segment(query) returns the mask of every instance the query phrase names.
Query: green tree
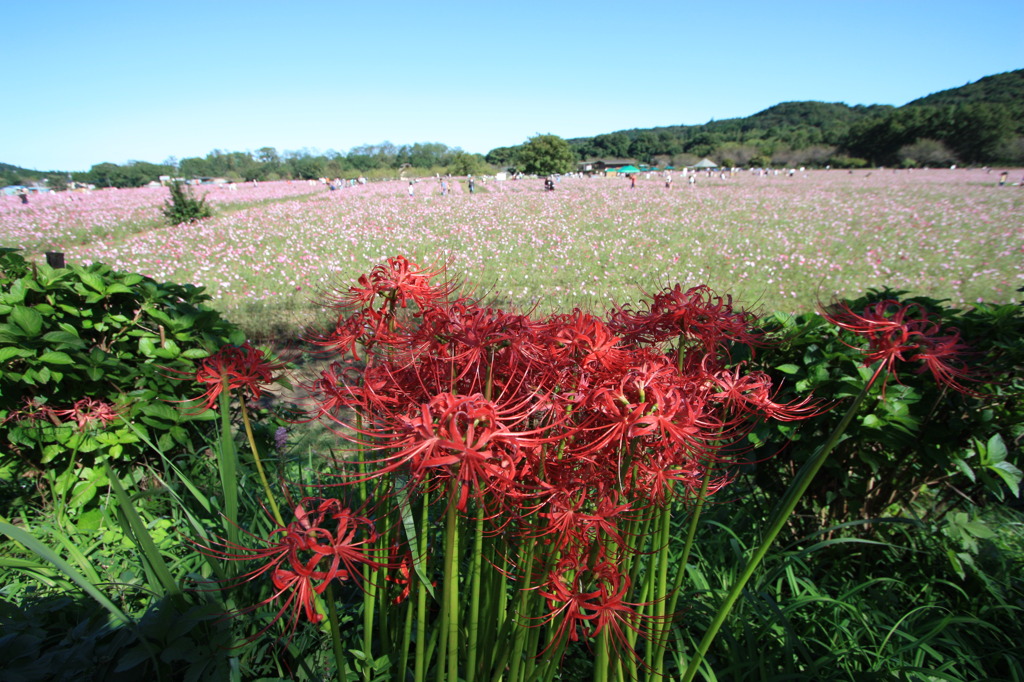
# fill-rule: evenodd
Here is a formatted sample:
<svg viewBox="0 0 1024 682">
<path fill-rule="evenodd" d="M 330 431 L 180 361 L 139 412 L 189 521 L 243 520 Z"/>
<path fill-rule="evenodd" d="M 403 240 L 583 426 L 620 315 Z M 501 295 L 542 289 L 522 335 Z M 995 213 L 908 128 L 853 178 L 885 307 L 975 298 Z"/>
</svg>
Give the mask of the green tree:
<svg viewBox="0 0 1024 682">
<path fill-rule="evenodd" d="M 473 175 L 481 175 L 487 173 L 489 169 L 482 156 L 477 154 L 471 154 L 460 150 L 454 152 L 447 166 L 447 170 L 451 174 L 459 176 Z"/>
<path fill-rule="evenodd" d="M 569 143 L 561 137 L 550 134 L 533 136 L 525 144 L 521 146 L 517 155 L 518 164 L 524 172 L 529 174 L 546 175 L 567 173 L 576 169 L 577 158 Z"/>
</svg>

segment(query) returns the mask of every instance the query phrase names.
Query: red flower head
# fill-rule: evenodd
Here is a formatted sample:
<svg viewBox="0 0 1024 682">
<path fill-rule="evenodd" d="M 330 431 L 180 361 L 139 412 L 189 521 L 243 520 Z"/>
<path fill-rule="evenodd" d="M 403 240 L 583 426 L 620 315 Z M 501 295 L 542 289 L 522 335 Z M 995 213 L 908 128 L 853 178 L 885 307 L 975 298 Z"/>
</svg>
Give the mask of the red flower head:
<svg viewBox="0 0 1024 682">
<path fill-rule="evenodd" d="M 248 581 L 269 572 L 276 592 L 261 604 L 266 604 L 284 597 L 284 602 L 275 618 L 275 622 L 291 609 L 290 628 L 295 628 L 302 613 L 312 623 L 321 622 L 322 616 L 316 609 L 316 596 L 322 594 L 332 580 L 360 580 L 360 565 L 379 567 L 385 565 L 372 558 L 372 551 L 366 548 L 378 538 L 372 520 L 354 514 L 335 499 L 303 498 L 294 509 L 295 521 L 272 532 L 268 538 L 260 541 L 264 546 L 254 548 L 224 543 L 224 549 L 201 547 L 204 552 L 225 560 L 257 560 L 263 563 L 242 577 Z"/>
<path fill-rule="evenodd" d="M 53 410 L 53 414 L 75 421 L 79 430 L 83 431 L 91 424 L 105 424 L 115 421 L 120 415 L 111 404 L 91 397 L 86 397 L 75 402 L 71 408 L 63 410 Z"/>
<path fill-rule="evenodd" d="M 254 348 L 247 342 L 240 346 L 225 346 L 216 353 L 202 361 L 196 375 L 196 381 L 207 386 L 206 391 L 198 398 L 202 400 L 202 410 L 208 409 L 214 406 L 226 384 L 227 390 L 240 390 L 244 396 L 258 401 L 264 388 L 275 381 L 274 373 L 283 368 L 285 363 L 272 362 L 266 359 L 262 351 Z"/>
<path fill-rule="evenodd" d="M 971 392 L 962 382 L 970 380 L 964 359 L 969 347 L 962 342 L 959 331 L 953 328 L 942 329 L 925 307 L 915 302 L 903 303 L 893 298 L 867 306 L 861 314 L 853 312 L 846 303 L 836 304 L 822 312 L 825 319 L 839 327 L 864 337 L 867 341 L 865 365 L 880 361 L 884 371 L 896 378 L 899 365 L 910 365 L 914 373 L 930 372 L 938 383 L 965 393 Z"/>
<path fill-rule="evenodd" d="M 396 308 L 406 308 L 410 302 L 414 302 L 421 310 L 447 298 L 455 288 L 455 284 L 436 285 L 431 283 L 431 279 L 444 271 L 444 267 L 433 270 L 422 268 L 403 256 L 396 256 L 388 259 L 386 263 L 375 266 L 370 273 L 359 277 L 357 286 L 351 287 L 337 299 L 335 307 L 346 309 L 362 309 L 377 308 L 380 300 L 384 302 L 379 308 L 388 307 L 391 312 Z"/>
</svg>

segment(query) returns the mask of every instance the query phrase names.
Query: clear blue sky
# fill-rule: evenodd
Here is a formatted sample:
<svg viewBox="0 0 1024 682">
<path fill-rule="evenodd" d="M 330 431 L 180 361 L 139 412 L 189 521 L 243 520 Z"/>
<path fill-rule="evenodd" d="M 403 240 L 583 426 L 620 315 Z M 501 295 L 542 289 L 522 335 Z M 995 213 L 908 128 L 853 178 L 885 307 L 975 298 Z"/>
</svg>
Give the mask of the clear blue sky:
<svg viewBox="0 0 1024 682">
<path fill-rule="evenodd" d="M 753 114 L 780 102 L 800 100 L 896 105 L 993 74 L 1024 68 L 1024 5 L 1019 2 L 979 3 L 943 0 L 733 0 L 657 0 L 373 1 L 152 0 L 32 3 L 0 0 L 4 26 L 0 55 L 6 79 L 0 115 L 0 161 L 38 170 L 85 170 L 97 163 L 204 156 L 212 150 L 253 151 L 259 148 L 345 152 L 360 144 L 435 142 L 477 153 L 522 143 L 538 132 L 569 138 L 664 125 L 692 124 Z"/>
</svg>

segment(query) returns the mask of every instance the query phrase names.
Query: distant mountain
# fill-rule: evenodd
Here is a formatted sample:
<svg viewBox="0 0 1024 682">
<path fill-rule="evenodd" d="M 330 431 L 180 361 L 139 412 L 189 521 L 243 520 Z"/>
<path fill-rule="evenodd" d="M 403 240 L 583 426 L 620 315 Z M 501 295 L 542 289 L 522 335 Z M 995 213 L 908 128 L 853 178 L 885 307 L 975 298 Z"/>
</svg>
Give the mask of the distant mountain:
<svg viewBox="0 0 1024 682">
<path fill-rule="evenodd" d="M 626 130 L 568 141 L 582 158 L 630 158 L 646 163 L 670 160 L 691 161 L 693 157 L 714 156 L 724 163 L 745 164 L 854 165 L 906 163 L 945 163 L 948 159 L 974 163 L 999 162 L 1024 163 L 1024 69 L 982 78 L 976 82 L 920 98 L 901 107 L 886 105 L 855 106 L 811 101 L 781 103 L 747 117 L 713 121 L 699 125 L 684 125 Z M 928 158 L 913 159 L 900 151 L 923 140 L 929 151 Z M 514 158 L 516 148 L 502 148 L 497 156 Z M 487 156 L 492 163 L 501 162 L 492 153 Z M 932 142 L 942 143 L 937 150 Z"/>
<path fill-rule="evenodd" d="M 989 76 L 957 88 L 937 92 L 910 102 L 906 106 L 948 106 L 962 104 L 974 104 L 978 103 L 993 104 L 1004 106 L 1012 112 L 1018 123 L 1024 123 L 1024 69 Z"/>
</svg>

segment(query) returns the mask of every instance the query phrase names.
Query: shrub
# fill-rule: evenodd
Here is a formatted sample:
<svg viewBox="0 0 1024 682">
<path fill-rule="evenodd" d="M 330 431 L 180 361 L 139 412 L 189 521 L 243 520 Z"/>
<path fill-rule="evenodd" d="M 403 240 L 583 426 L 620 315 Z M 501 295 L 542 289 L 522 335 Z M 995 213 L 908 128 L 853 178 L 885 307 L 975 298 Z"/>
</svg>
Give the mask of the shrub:
<svg viewBox="0 0 1024 682">
<path fill-rule="evenodd" d="M 43 264 L 30 264 L 13 249 L 0 249 L 0 420 L 7 435 L 0 447 L 0 479 L 17 494 L 31 489 L 25 485 L 29 479 L 48 480 L 78 506 L 87 503 L 106 482 L 100 464 L 108 458 L 119 470 L 143 458 L 151 442 L 165 452 L 192 445 L 198 424 L 206 415 L 191 415 L 174 404 L 189 397 L 176 372 L 194 373 L 195 360 L 206 357 L 211 349 L 243 341 L 242 333 L 202 303 L 208 299 L 201 288 L 189 285 L 161 284 L 141 275 L 117 272 L 102 264 L 55 269 Z"/>
<path fill-rule="evenodd" d="M 955 330 L 968 349 L 970 381 L 966 381 L 967 393 L 946 390 L 924 373 L 907 370 L 872 390 L 875 400 L 867 402 L 804 499 L 804 519 L 822 525 L 896 515 L 916 515 L 939 523 L 950 512 L 990 497 L 1018 496 L 1021 479 L 1019 452 L 1015 446 L 1024 431 L 1024 407 L 1020 401 L 1024 362 L 1024 308 L 1016 305 L 981 305 L 968 311 L 950 310 L 934 299 L 903 297 L 904 292 L 874 291 L 848 304 L 854 312 L 886 300 L 897 301 L 943 330 Z M 776 315 L 770 325 L 774 334 L 786 340 L 782 345 L 766 347 L 756 358 L 763 370 L 790 377 L 780 398 L 791 400 L 810 393 L 838 398 L 857 394 L 871 376 L 859 339 L 814 313 L 796 316 Z M 830 432 L 839 417 L 834 410 L 802 423 L 763 427 L 751 438 L 768 452 L 785 447 L 785 455 L 757 468 L 758 483 L 772 493 L 782 492 L 796 467 L 811 456 L 822 434 Z M 914 352 L 907 347 L 901 360 L 914 363 Z"/>
<path fill-rule="evenodd" d="M 169 186 L 170 197 L 161 211 L 172 226 L 184 223 L 191 223 L 213 216 L 213 210 L 206 202 L 205 197 L 196 197 L 186 184 L 176 181 Z"/>
</svg>

